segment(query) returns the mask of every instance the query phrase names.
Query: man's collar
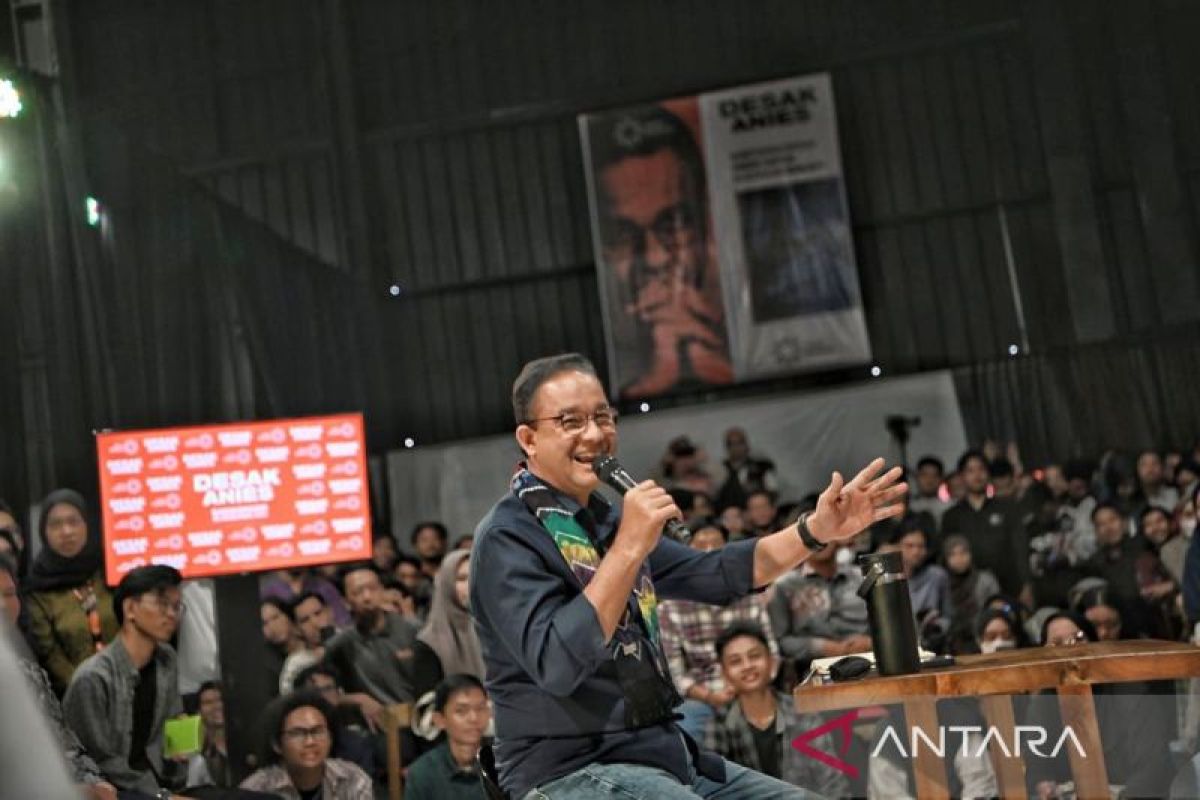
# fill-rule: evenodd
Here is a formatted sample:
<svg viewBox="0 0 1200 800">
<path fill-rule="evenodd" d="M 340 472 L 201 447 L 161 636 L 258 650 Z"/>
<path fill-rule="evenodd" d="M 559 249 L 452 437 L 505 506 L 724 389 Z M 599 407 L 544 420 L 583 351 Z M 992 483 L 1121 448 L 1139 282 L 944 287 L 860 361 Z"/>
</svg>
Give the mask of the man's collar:
<svg viewBox="0 0 1200 800">
<path fill-rule="evenodd" d="M 584 508 L 574 497 L 562 491 L 529 469 L 528 464 L 522 460 L 519 465 L 530 473 L 533 478 L 548 489 L 560 505 L 574 515 Z M 591 512 L 597 523 L 603 524 L 613 509 L 613 505 L 602 495 L 598 492 L 592 492 L 589 497 L 587 510 Z"/>
</svg>

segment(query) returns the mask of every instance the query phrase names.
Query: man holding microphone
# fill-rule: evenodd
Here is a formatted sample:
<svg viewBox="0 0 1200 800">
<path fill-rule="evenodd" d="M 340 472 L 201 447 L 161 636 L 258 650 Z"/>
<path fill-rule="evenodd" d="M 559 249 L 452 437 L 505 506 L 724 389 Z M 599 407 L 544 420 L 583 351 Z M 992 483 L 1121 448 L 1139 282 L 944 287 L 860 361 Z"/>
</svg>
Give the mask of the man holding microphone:
<svg viewBox="0 0 1200 800">
<path fill-rule="evenodd" d="M 906 492 L 898 467 L 880 475 L 884 463 L 878 458 L 846 484 L 835 472 L 814 513 L 775 533 L 704 553 L 662 536 L 664 525 L 682 516 L 665 489 L 648 480 L 626 491 L 620 511 L 595 492 L 601 482 L 592 466 L 597 458 L 617 452 L 616 415 L 590 362 L 579 354 L 563 354 L 527 363 L 513 385 L 516 438 L 527 460 L 512 480 L 512 487 L 477 527 L 470 574 L 471 605 L 482 647 L 496 724 L 495 752 L 501 786 L 513 800 L 582 800 L 613 796 L 678 799 L 804 798 L 807 792 L 737 765 L 701 749 L 676 726 L 674 708 L 679 703 L 658 640 L 657 599 L 683 599 L 722 605 L 767 585 L 831 542 L 849 539 L 875 522 L 901 513 L 894 501 Z"/>
</svg>

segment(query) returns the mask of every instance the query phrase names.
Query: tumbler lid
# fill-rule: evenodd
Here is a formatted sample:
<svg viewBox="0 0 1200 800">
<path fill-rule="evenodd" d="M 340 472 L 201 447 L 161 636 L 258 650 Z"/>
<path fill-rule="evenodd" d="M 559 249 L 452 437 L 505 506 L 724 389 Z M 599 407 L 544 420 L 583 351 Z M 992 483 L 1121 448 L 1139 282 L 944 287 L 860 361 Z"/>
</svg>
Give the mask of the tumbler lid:
<svg viewBox="0 0 1200 800">
<path fill-rule="evenodd" d="M 865 599 L 878 582 L 888 583 L 904 579 L 902 554 L 898 551 L 885 552 L 863 554 L 858 557 L 857 561 L 863 573 L 864 581 L 857 590 L 857 594 Z"/>
</svg>

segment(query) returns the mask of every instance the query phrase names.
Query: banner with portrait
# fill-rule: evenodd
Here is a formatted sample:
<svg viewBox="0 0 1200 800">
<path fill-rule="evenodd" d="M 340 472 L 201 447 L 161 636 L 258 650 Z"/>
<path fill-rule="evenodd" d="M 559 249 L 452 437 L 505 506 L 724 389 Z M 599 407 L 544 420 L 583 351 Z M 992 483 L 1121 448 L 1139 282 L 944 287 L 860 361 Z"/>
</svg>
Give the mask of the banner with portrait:
<svg viewBox="0 0 1200 800">
<path fill-rule="evenodd" d="M 582 116 L 580 120 L 612 385 L 624 399 L 868 362 L 870 351 L 855 262 L 838 141 L 832 87 L 827 74 L 777 81 Z"/>
</svg>

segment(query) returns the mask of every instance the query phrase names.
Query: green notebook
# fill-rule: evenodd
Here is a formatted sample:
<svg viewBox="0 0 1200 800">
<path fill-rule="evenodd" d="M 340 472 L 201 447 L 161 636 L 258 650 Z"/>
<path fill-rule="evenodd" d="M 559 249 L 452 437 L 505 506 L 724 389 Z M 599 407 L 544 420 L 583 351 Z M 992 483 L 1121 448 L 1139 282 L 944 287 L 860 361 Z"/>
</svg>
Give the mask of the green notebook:
<svg viewBox="0 0 1200 800">
<path fill-rule="evenodd" d="M 199 715 L 193 715 L 167 720 L 164 727 L 165 742 L 164 757 L 171 758 L 195 754 L 201 751 L 203 740 L 203 724 Z"/>
</svg>

